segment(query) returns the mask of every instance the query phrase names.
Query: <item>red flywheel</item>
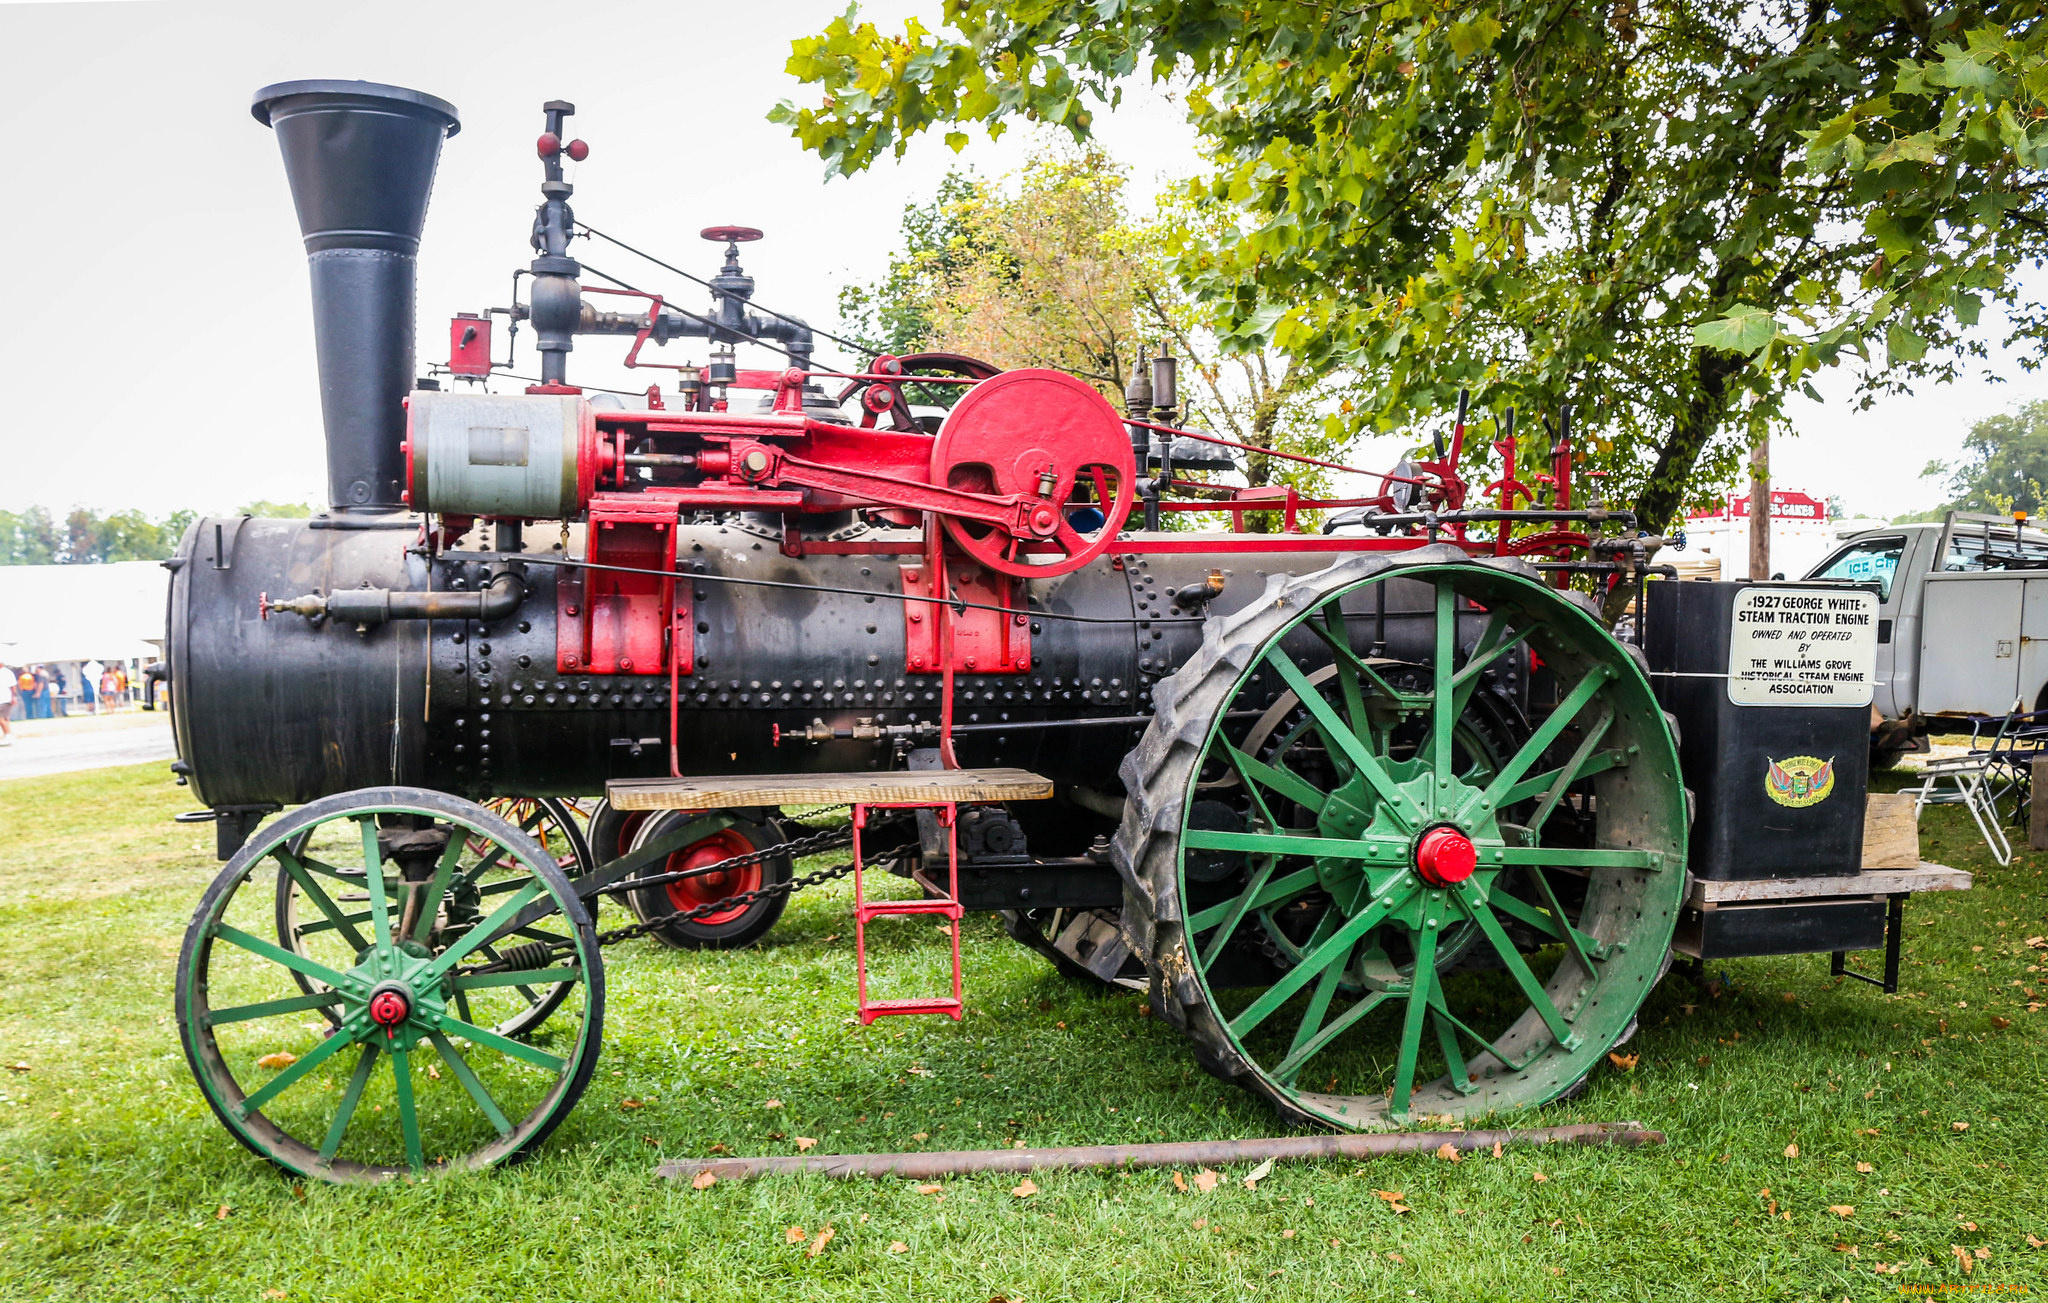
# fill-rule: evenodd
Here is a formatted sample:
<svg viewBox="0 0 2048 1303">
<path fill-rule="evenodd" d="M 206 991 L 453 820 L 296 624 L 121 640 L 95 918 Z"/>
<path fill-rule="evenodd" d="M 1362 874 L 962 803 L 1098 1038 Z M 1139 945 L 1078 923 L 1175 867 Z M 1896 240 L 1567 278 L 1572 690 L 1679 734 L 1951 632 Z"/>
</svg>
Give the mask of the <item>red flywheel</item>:
<svg viewBox="0 0 2048 1303">
<path fill-rule="evenodd" d="M 1095 389 L 1073 376 L 1047 369 L 1022 369 L 1002 372 L 972 388 L 950 411 L 933 443 L 932 482 L 957 490 L 1037 500 L 1017 530 L 945 516 L 944 528 L 960 548 L 987 567 L 1013 576 L 1046 577 L 1074 571 L 1100 555 L 1114 540 L 1129 514 L 1136 492 L 1134 453 L 1119 414 Z"/>
</svg>

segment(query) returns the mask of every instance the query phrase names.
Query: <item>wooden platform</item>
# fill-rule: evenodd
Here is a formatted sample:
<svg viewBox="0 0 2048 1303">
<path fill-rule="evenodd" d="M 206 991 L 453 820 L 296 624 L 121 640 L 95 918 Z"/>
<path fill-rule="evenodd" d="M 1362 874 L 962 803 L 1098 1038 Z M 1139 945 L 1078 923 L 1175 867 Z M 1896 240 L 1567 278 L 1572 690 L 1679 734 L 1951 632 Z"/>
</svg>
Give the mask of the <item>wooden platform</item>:
<svg viewBox="0 0 2048 1303">
<path fill-rule="evenodd" d="M 1752 880 L 1692 880 L 1685 903 L 1695 909 L 1724 904 L 1776 902 L 1826 898 L 1887 896 L 1892 894 L 1968 890 L 1973 882 L 1970 873 L 1923 861 L 1917 868 L 1869 868 L 1855 875 Z"/>
<path fill-rule="evenodd" d="M 949 801 L 978 802 L 1049 799 L 1054 789 L 1051 780 L 1019 768 L 686 777 L 682 778 L 615 780 L 607 784 L 607 799 L 616 810 L 697 810 L 768 806 Z"/>
</svg>

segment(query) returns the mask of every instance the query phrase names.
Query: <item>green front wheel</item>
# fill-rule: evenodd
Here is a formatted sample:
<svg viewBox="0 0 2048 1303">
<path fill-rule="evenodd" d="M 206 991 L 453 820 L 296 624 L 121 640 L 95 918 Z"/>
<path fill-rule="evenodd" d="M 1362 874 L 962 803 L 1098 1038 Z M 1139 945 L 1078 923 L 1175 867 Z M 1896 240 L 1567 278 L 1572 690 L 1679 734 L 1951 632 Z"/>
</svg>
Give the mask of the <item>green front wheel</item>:
<svg viewBox="0 0 2048 1303">
<path fill-rule="evenodd" d="M 601 960 L 591 920 L 552 855 L 510 822 L 471 802 L 425 790 L 392 787 L 328 797 L 274 820 L 257 832 L 210 886 L 187 931 L 178 969 L 176 1015 L 188 1062 L 215 1115 L 242 1144 L 296 1175 L 343 1183 L 494 1165 L 527 1151 L 553 1130 L 584 1090 L 598 1058 L 604 999 Z M 330 926 L 279 946 L 269 867 L 291 880 L 301 907 Z M 513 1035 L 536 991 L 561 994 L 545 1023 Z"/>
</svg>

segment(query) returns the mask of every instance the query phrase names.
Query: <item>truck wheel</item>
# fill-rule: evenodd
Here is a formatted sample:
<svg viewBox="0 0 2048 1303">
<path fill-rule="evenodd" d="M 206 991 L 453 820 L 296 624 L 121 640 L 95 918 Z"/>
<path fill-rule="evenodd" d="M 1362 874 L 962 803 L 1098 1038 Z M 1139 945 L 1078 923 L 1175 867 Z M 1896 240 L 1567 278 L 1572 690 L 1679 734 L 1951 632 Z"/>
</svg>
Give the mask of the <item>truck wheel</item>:
<svg viewBox="0 0 2048 1303">
<path fill-rule="evenodd" d="M 778 826 L 745 820 L 726 812 L 670 811 L 645 820 L 633 838 L 633 850 L 694 824 L 702 835 L 635 876 L 646 877 L 704 867 L 782 845 L 787 839 Z M 642 921 L 785 883 L 793 876 L 793 863 L 787 855 L 775 855 L 728 871 L 651 886 L 627 894 L 628 904 Z M 750 945 L 768 932 L 783 914 L 788 896 L 779 894 L 718 911 L 695 921 L 668 924 L 651 933 L 660 943 L 674 949 L 733 949 Z"/>
</svg>

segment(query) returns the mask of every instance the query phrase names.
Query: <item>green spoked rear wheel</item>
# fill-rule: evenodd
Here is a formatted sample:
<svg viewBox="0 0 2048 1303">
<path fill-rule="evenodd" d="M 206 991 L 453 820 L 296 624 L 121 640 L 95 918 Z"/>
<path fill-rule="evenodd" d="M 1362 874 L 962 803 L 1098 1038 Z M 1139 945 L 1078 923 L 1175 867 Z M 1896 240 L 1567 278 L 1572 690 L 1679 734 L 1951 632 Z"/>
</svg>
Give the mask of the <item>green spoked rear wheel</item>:
<svg viewBox="0 0 2048 1303">
<path fill-rule="evenodd" d="M 327 798 L 274 820 L 258 832 L 212 884 L 187 931 L 178 973 L 176 1016 L 188 1061 L 215 1114 L 244 1145 L 295 1174 L 344 1183 L 489 1165 L 514 1157 L 545 1138 L 580 1096 L 597 1061 L 603 1014 L 603 973 L 594 928 L 553 857 L 513 825 L 472 802 L 418 789 L 380 788 Z M 292 880 L 303 906 L 331 925 L 288 948 L 268 939 L 277 912 L 266 869 L 272 865 Z M 530 1011 L 533 991 L 559 995 L 545 1024 L 519 1039 L 499 1029 Z"/>
<path fill-rule="evenodd" d="M 1683 890 L 1687 810 L 1673 739 L 1636 656 L 1610 636 L 1584 601 L 1548 588 L 1523 564 L 1474 562 L 1452 547 L 1431 547 L 1390 559 L 1357 556 L 1310 576 L 1272 578 L 1263 599 L 1207 625 L 1202 650 L 1155 691 L 1156 720 L 1123 769 L 1130 800 L 1115 846 L 1128 889 L 1127 913 L 1162 1013 L 1192 1038 L 1205 1067 L 1268 1098 L 1288 1117 L 1362 1129 L 1535 1106 L 1566 1092 L 1633 1029 L 1635 1010 L 1664 969 Z M 1375 638 L 1399 644 L 1399 658 L 1372 654 Z"/>
</svg>

